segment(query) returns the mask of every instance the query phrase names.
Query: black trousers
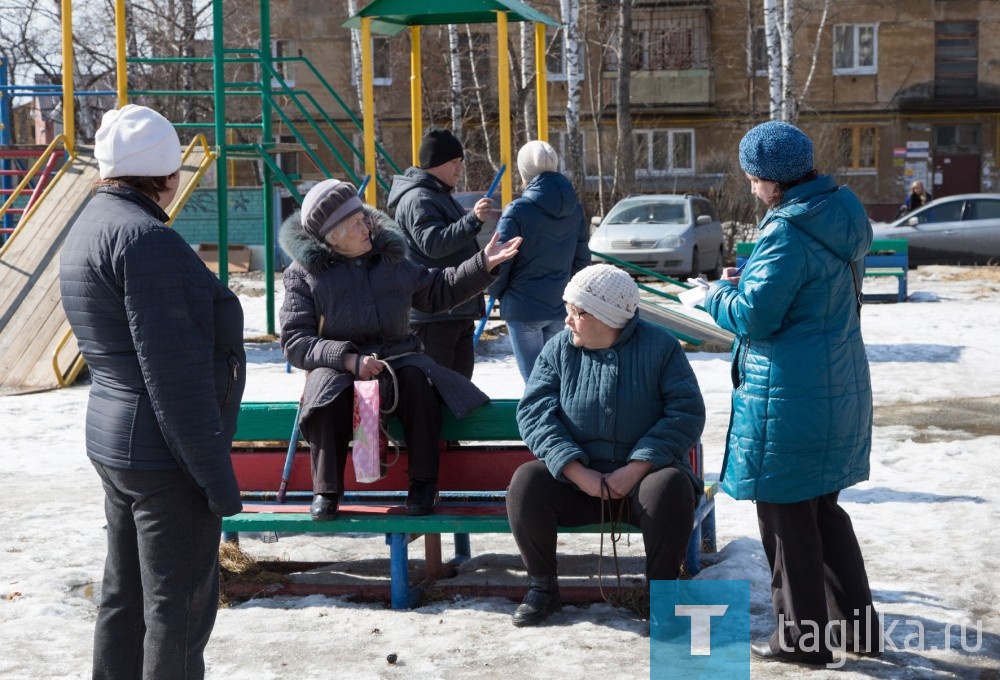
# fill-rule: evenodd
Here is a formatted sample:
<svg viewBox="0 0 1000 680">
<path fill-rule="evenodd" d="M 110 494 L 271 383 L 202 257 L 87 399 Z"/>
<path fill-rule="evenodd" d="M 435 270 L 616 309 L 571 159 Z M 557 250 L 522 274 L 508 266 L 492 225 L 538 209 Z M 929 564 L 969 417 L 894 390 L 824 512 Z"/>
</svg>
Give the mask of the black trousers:
<svg viewBox="0 0 1000 680">
<path fill-rule="evenodd" d="M 777 649 L 780 644 L 806 654 L 818 646 L 820 657 L 828 653 L 826 625 L 833 621 L 832 640 L 836 648 L 838 642 L 850 651 L 870 651 L 878 648 L 881 641 L 881 628 L 874 606 L 862 554 L 849 516 L 838 504 L 839 491 L 813 499 L 787 504 L 756 502 L 760 534 L 770 566 L 773 610 L 780 626 L 771 639 L 772 648 Z"/>
<path fill-rule="evenodd" d="M 417 324 L 412 324 L 412 330 L 423 343 L 425 353 L 441 365 L 451 369 L 471 379 L 475 361 L 473 341 L 475 323 L 467 319 Z"/>
<path fill-rule="evenodd" d="M 531 461 L 519 467 L 512 477 L 506 500 L 508 517 L 514 537 L 529 577 L 548 577 L 557 575 L 557 526 L 578 526 L 600 522 L 602 500 L 589 496 L 572 485 L 555 479 L 542 461 Z M 677 579 L 693 528 L 695 493 L 691 480 L 683 471 L 673 468 L 664 468 L 653 472 L 642 479 L 628 497 L 611 501 L 611 511 L 616 518 L 621 506 L 626 505 L 622 517 L 641 528 L 646 552 L 646 575 L 648 580 Z"/>
<path fill-rule="evenodd" d="M 413 366 L 396 369 L 398 398 L 395 414 L 402 423 L 407 453 L 409 479 L 437 480 L 439 461 L 439 441 L 442 419 L 440 398 L 422 370 Z M 345 390 L 328 406 L 313 410 L 305 434 L 310 444 L 313 493 L 343 493 L 345 468 L 353 432 L 353 415 L 354 389 Z"/>
<path fill-rule="evenodd" d="M 222 520 L 208 509 L 206 497 L 181 470 L 136 471 L 115 469 L 93 463 L 105 489 L 108 548 L 94 639 L 93 679 L 197 680 L 205 677 L 203 654 L 215 623 L 219 597 L 219 548 Z"/>
</svg>

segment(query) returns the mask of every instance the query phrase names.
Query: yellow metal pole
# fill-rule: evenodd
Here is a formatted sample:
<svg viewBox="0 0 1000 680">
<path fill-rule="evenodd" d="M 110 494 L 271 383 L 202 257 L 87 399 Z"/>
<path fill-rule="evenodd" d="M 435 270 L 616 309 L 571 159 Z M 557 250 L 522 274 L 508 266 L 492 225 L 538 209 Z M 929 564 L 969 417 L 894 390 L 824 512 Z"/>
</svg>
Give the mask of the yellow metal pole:
<svg viewBox="0 0 1000 680">
<path fill-rule="evenodd" d="M 365 192 L 365 200 L 370 206 L 375 206 L 377 201 L 377 190 L 374 127 L 373 67 L 371 49 L 371 18 L 362 16 L 361 23 L 362 81 L 364 150 L 365 172 L 371 178 Z"/>
<path fill-rule="evenodd" d="M 508 171 L 503 174 L 501 182 L 502 205 L 506 205 L 512 200 L 511 163 L 511 133 L 510 126 L 511 122 L 509 90 L 510 86 L 509 80 L 508 30 L 507 13 L 502 11 L 497 13 L 498 69 L 499 101 L 500 153 L 501 163 L 507 165 Z"/>
<path fill-rule="evenodd" d="M 412 166 L 419 166 L 418 154 L 422 136 L 422 108 L 421 93 L 422 89 L 421 68 L 420 26 L 410 26 L 411 38 L 411 48 L 410 63 L 411 73 L 410 86 L 411 108 L 411 130 Z"/>
<path fill-rule="evenodd" d="M 71 156 L 75 156 L 75 126 L 73 60 L 72 31 L 72 0 L 62 0 L 61 6 L 62 16 L 62 49 L 63 71 L 62 79 L 63 91 L 63 131 L 67 153 Z"/>
<path fill-rule="evenodd" d="M 116 51 L 117 68 L 116 77 L 118 104 L 119 108 L 124 106 L 128 103 L 127 86 L 126 36 L 126 19 L 125 0 L 116 0 L 115 5 Z"/>
<path fill-rule="evenodd" d="M 538 140 L 548 141 L 547 85 L 547 67 L 545 53 L 545 25 L 541 23 L 535 23 L 535 60 L 536 82 L 536 99 Z"/>
</svg>

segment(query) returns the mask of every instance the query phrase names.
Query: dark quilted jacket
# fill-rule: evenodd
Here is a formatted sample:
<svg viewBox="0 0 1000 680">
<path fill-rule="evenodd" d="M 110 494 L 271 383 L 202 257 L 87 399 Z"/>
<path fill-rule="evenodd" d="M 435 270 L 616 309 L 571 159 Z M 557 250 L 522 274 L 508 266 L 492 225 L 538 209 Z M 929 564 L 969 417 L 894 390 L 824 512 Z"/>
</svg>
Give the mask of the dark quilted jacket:
<svg viewBox="0 0 1000 680">
<path fill-rule="evenodd" d="M 205 266 L 191 248 L 174 230 L 165 226 L 166 214 L 147 196 L 129 189 L 101 186 L 72 227 L 62 248 L 60 267 L 62 303 L 92 376 L 86 427 L 87 456 L 107 467 L 136 470 L 184 469 L 205 494 L 212 511 L 224 517 L 240 512 L 241 501 L 229 455 L 245 381 L 242 308 L 238 299 Z"/>
<path fill-rule="evenodd" d="M 422 342 L 410 331 L 410 307 L 427 312 L 444 311 L 476 295 L 495 279 L 486 269 L 482 253 L 478 253 L 455 269 L 430 269 L 406 260 L 406 244 L 396 225 L 382 212 L 365 208 L 370 221 L 375 225 L 371 234 L 373 249 L 357 258 L 345 258 L 304 232 L 298 212 L 285 221 L 278 236 L 282 247 L 295 261 L 284 273 L 285 294 L 280 313 L 282 350 L 292 366 L 310 371 L 304 392 L 301 422 L 308 437 L 308 419 L 312 409 L 328 404 L 342 391 L 353 384 L 354 376 L 344 368 L 345 353 L 376 354 L 382 358 L 408 354 L 390 364 L 395 368 L 410 365 L 421 367 L 454 414 L 460 418 L 489 398 L 462 375 L 441 366 L 422 353 Z M 322 316 L 322 333 L 317 333 Z"/>
<path fill-rule="evenodd" d="M 402 175 L 394 176 L 387 204 L 402 232 L 407 244 L 407 257 L 415 263 L 431 268 L 457 267 L 480 251 L 476 237 L 484 224 L 471 211 L 467 213 L 452 196 L 449 188 L 429 173 L 412 166 Z M 431 313 L 415 308 L 412 314 L 412 323 L 462 319 L 477 319 L 483 316 L 485 307 L 481 296 L 475 296 L 447 312 Z"/>
<path fill-rule="evenodd" d="M 565 176 L 556 172 L 542 172 L 528 183 L 521 197 L 512 202 L 503 212 L 497 227 L 501 243 L 521 235 L 523 239 L 519 254 L 512 260 L 502 265 L 499 279 L 489 287 L 490 294 L 500 299 L 502 318 L 512 321 L 538 321 L 562 318 L 565 314 L 562 294 L 572 275 L 590 264 L 589 231 L 582 208 L 571 183 Z"/>
</svg>

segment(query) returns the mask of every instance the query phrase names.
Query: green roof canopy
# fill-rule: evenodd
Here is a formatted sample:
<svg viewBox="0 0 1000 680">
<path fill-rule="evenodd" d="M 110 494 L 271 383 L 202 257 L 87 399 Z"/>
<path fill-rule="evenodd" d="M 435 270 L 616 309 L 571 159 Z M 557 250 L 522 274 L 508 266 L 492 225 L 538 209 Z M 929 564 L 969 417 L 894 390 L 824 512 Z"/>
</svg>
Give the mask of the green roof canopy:
<svg viewBox="0 0 1000 680">
<path fill-rule="evenodd" d="M 372 18 L 371 29 L 373 33 L 391 36 L 403 31 L 407 26 L 496 23 L 496 12 L 506 12 L 509 22 L 534 22 L 556 27 L 560 26 L 558 21 L 518 0 L 374 0 L 341 25 L 347 28 L 360 28 L 362 16 Z"/>
</svg>

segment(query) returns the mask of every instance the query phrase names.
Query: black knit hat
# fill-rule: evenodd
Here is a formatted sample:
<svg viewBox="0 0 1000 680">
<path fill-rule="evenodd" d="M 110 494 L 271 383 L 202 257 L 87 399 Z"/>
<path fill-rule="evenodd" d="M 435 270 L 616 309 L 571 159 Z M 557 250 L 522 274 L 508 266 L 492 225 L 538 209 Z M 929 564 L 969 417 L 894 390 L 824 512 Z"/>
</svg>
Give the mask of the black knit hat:
<svg viewBox="0 0 1000 680">
<path fill-rule="evenodd" d="M 456 158 L 464 158 L 464 151 L 461 143 L 450 130 L 438 128 L 431 128 L 424 134 L 418 154 L 420 169 L 427 169 L 436 167 Z"/>
</svg>

